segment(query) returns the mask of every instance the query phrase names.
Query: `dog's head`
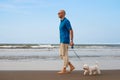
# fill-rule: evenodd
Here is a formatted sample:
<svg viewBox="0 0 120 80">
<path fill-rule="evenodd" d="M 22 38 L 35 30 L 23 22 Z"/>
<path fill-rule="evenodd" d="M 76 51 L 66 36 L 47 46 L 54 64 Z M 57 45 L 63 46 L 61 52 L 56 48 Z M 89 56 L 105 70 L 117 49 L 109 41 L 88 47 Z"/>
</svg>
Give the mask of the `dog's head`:
<svg viewBox="0 0 120 80">
<path fill-rule="evenodd" d="M 84 70 L 89 70 L 89 66 L 86 64 L 84 64 L 83 67 Z"/>
</svg>

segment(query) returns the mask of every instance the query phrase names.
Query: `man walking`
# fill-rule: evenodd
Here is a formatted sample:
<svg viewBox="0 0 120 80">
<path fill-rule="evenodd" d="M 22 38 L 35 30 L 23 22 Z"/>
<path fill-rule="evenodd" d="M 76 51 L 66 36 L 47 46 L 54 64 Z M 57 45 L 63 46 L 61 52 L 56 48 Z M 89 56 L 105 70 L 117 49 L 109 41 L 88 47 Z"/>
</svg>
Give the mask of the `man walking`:
<svg viewBox="0 0 120 80">
<path fill-rule="evenodd" d="M 58 14 L 59 17 L 61 21 L 60 22 L 59 31 L 60 29 L 60 56 L 64 63 L 63 66 L 62 70 L 59 72 L 57 73 L 62 74 L 67 73 L 66 69 L 69 65 L 70 69 L 70 72 L 72 72 L 75 68 L 69 60 L 68 55 L 68 47 L 70 43 L 70 46 L 74 46 L 73 39 L 73 31 L 69 20 L 65 17 L 66 13 L 65 10 L 60 10 Z"/>
</svg>

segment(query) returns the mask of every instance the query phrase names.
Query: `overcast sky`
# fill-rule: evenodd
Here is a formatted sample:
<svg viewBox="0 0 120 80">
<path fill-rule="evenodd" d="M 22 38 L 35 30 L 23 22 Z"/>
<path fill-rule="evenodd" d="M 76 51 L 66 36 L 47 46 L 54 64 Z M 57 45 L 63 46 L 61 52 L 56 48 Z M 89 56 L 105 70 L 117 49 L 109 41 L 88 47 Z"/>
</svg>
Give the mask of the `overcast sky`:
<svg viewBox="0 0 120 80">
<path fill-rule="evenodd" d="M 61 9 L 65 9 L 67 13 L 67 17 L 70 21 L 72 25 L 74 32 L 74 42 L 77 44 L 88 44 L 108 43 L 115 44 L 120 43 L 120 0 L 0 0 L 0 43 L 39 43 L 37 44 L 43 43 L 58 44 L 59 42 L 59 19 L 57 15 L 58 11 Z"/>
</svg>

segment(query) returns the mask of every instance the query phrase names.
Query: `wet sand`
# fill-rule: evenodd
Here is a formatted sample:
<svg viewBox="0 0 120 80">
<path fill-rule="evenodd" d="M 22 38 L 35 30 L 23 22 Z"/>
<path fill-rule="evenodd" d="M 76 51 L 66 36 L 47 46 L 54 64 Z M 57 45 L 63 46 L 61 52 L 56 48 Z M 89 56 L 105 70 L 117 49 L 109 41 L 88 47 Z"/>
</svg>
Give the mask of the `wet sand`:
<svg viewBox="0 0 120 80">
<path fill-rule="evenodd" d="M 37 71 L 0 71 L 0 80 L 120 80 L 120 70 L 103 70 L 101 75 L 91 76 L 83 76 L 83 71 L 75 71 L 69 74 L 60 75 L 56 73 L 58 72 L 56 71 L 39 71 L 35 70 Z"/>
</svg>

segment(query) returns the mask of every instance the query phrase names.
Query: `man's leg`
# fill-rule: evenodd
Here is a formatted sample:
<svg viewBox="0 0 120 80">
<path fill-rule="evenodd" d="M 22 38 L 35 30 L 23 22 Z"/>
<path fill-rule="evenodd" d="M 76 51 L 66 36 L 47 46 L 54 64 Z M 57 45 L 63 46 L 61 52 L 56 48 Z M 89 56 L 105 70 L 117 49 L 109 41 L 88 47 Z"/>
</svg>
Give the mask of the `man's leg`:
<svg viewBox="0 0 120 80">
<path fill-rule="evenodd" d="M 68 63 L 70 68 L 70 72 L 72 72 L 75 68 L 70 61 L 69 63 Z"/>
<path fill-rule="evenodd" d="M 64 62 L 63 69 L 62 68 L 61 72 L 58 73 L 66 73 L 66 69 L 68 66 L 69 64 L 70 68 L 70 72 L 74 70 L 75 68 L 71 63 L 70 61 L 69 63 L 68 50 L 68 44 L 60 44 L 60 54 L 61 60 L 62 58 Z"/>
<path fill-rule="evenodd" d="M 64 63 L 62 70 L 59 72 L 57 73 L 63 74 L 61 73 L 66 73 L 67 72 L 66 69 L 68 65 L 68 52 L 67 54 L 68 50 L 68 45 L 66 44 L 60 44 L 60 55 L 61 59 L 65 62 Z"/>
<path fill-rule="evenodd" d="M 70 70 L 71 73 L 75 68 L 69 60 L 68 53 L 68 44 L 65 44 L 65 49 L 64 47 L 65 51 L 65 56 L 63 58 L 64 62 L 64 66 L 67 68 L 69 64 Z"/>
<path fill-rule="evenodd" d="M 64 68 L 65 66 L 67 69 L 69 61 L 68 54 L 68 44 L 64 44 L 64 53 L 65 53 L 63 57 L 64 64 Z"/>
</svg>

